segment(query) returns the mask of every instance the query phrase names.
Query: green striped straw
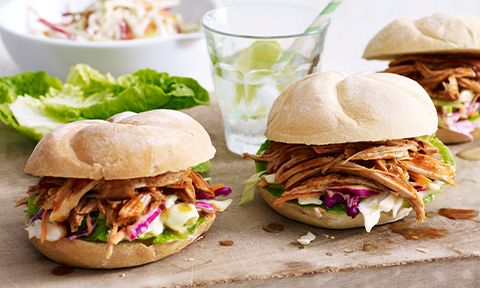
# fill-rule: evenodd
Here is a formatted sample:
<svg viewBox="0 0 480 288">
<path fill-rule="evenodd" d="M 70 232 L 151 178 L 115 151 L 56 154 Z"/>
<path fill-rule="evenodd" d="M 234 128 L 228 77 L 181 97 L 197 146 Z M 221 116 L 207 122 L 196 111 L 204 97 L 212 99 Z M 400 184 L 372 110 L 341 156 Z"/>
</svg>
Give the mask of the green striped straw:
<svg viewBox="0 0 480 288">
<path fill-rule="evenodd" d="M 306 29 L 304 33 L 309 33 L 307 32 L 315 31 L 322 27 L 328 20 L 332 14 L 342 2 L 344 0 L 331 0 L 329 3 L 321 12 L 308 28 Z M 280 58 L 277 61 L 277 63 L 286 62 L 290 61 L 294 56 L 296 51 L 303 46 L 305 37 L 297 39 L 292 45 L 291 47 L 284 51 Z"/>
</svg>

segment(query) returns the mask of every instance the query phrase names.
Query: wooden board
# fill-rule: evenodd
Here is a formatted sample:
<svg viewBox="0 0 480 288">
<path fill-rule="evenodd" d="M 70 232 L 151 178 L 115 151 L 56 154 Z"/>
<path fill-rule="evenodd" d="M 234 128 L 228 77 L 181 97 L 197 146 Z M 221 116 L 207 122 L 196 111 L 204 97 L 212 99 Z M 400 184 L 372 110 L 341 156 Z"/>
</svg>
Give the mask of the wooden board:
<svg viewBox="0 0 480 288">
<path fill-rule="evenodd" d="M 338 231 L 318 228 L 302 224 L 285 218 L 266 205 L 259 195 L 250 203 L 238 205 L 244 186 L 242 182 L 254 173 L 253 161 L 245 160 L 227 150 L 224 139 L 222 123 L 218 106 L 215 101 L 210 107 L 197 107 L 186 111 L 207 128 L 217 151 L 210 172 L 213 184 L 222 183 L 232 188 L 232 205 L 224 213 L 219 213 L 213 226 L 201 239 L 178 253 L 158 262 L 134 268 L 105 271 L 74 268 L 73 273 L 60 277 L 52 274 L 52 270 L 61 265 L 45 258 L 30 243 L 23 228 L 24 207 L 13 208 L 14 201 L 23 197 L 28 186 L 36 183 L 39 179 L 23 174 L 23 168 L 35 144 L 26 139 L 13 128 L 0 124 L 0 204 L 3 212 L 0 233 L 0 286 L 25 287 L 35 286 L 62 287 L 66 285 L 91 287 L 195 286 L 212 284 L 242 287 L 309 285 L 321 283 L 325 287 L 342 287 L 354 281 L 355 285 L 375 283 L 385 285 L 389 284 L 393 276 L 407 286 L 422 283 L 422 287 L 450 283 L 468 287 L 480 280 L 480 220 L 453 220 L 440 216 L 427 219 L 426 223 L 416 223 L 413 211 L 402 223 L 413 228 L 427 228 L 445 229 L 444 235 L 437 239 L 408 240 L 400 234 L 392 232 L 392 224 L 376 227 L 368 234 L 362 228 Z M 426 205 L 426 214 L 433 214 L 441 208 L 480 209 L 480 162 L 463 160 L 457 157 L 457 187 L 443 188 L 434 202 Z M 311 244 L 302 249 L 292 243 L 308 231 L 318 236 Z M 270 223 L 283 224 L 284 230 L 279 233 L 267 233 L 261 228 Z M 480 146 L 478 142 L 451 146 L 451 150 L 455 153 L 468 148 Z M 377 250 L 363 251 L 364 244 L 376 245 Z M 220 246 L 219 241 L 232 240 L 234 246 Z M 427 253 L 420 252 L 416 248 L 427 248 Z"/>
</svg>

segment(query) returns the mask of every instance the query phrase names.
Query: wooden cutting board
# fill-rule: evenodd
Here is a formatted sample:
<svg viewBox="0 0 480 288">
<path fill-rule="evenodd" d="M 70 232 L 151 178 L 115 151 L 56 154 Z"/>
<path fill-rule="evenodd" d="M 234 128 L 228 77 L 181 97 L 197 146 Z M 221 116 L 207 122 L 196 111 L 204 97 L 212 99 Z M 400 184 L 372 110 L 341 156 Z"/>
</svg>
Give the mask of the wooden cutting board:
<svg viewBox="0 0 480 288">
<path fill-rule="evenodd" d="M 285 218 L 266 205 L 259 195 L 250 203 L 238 205 L 244 187 L 243 182 L 255 172 L 253 161 L 245 160 L 226 149 L 221 118 L 217 103 L 213 101 L 211 107 L 198 107 L 185 111 L 205 126 L 211 137 L 217 152 L 208 175 L 212 177 L 213 184 L 222 183 L 232 188 L 232 204 L 224 213 L 219 213 L 213 226 L 201 239 L 180 252 L 160 261 L 136 268 L 109 270 L 67 269 L 43 256 L 31 245 L 23 228 L 24 218 L 23 207 L 13 208 L 14 201 L 23 197 L 28 186 L 36 183 L 39 179 L 23 174 L 23 167 L 35 145 L 10 127 L 0 124 L 0 203 L 3 214 L 0 233 L 0 286 L 23 287 L 34 286 L 63 287 L 67 285 L 88 287 L 194 286 L 231 283 L 230 287 L 250 287 L 271 286 L 282 287 L 310 285 L 328 287 L 342 287 L 348 285 L 389 285 L 396 283 L 412 287 L 422 283 L 420 287 L 450 284 L 456 286 L 471 286 L 479 281 L 480 269 L 480 219 L 466 220 L 453 220 L 436 214 L 440 208 L 475 209 L 480 211 L 480 161 L 468 161 L 456 157 L 457 164 L 456 187 L 443 188 L 434 202 L 426 205 L 427 218 L 425 223 L 416 223 L 413 211 L 404 221 L 376 227 L 369 234 L 362 228 L 337 231 L 312 227 Z M 294 242 L 309 231 L 316 235 L 316 239 L 303 249 Z M 466 149 L 480 146 L 478 142 L 450 146 L 454 154 Z M 420 239 L 407 239 L 401 234 L 391 230 L 406 227 Z M 280 224 L 285 229 L 278 233 L 265 232 L 263 227 L 271 223 Z M 431 232 L 435 229 L 442 229 L 434 239 L 421 236 L 419 228 Z M 221 246 L 220 241 L 233 241 L 233 246 Z"/>
</svg>

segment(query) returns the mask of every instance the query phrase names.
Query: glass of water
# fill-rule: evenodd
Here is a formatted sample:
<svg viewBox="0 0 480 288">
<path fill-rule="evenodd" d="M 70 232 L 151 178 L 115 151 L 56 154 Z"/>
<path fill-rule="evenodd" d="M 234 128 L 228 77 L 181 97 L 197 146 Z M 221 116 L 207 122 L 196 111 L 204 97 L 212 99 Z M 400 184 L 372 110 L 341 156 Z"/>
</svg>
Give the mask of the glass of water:
<svg viewBox="0 0 480 288">
<path fill-rule="evenodd" d="M 280 93 L 290 84 L 300 78 L 319 71 L 324 41 L 329 22 L 317 28 L 306 30 L 321 12 L 309 7 L 278 3 L 268 3 L 251 3 L 222 7 L 207 12 L 202 19 L 209 54 L 211 59 L 215 93 L 219 102 L 223 120 L 227 147 L 231 151 L 238 154 L 245 152 L 256 153 L 260 146 L 266 139 L 264 135 L 267 123 L 268 114 L 273 103 Z"/>
</svg>

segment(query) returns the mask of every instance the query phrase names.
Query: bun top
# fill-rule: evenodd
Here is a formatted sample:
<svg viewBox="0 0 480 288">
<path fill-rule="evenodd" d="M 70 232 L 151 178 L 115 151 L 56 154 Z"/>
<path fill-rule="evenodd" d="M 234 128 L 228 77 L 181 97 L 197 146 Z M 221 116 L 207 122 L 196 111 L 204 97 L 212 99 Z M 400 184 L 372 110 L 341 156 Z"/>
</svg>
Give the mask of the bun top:
<svg viewBox="0 0 480 288">
<path fill-rule="evenodd" d="M 295 143 L 311 145 L 324 145 L 328 144 L 367 141 L 376 141 L 414 137 L 433 134 L 437 129 L 437 115 L 434 105 L 425 90 L 416 82 L 406 77 L 388 73 L 377 73 L 363 72 L 352 76 L 339 72 L 324 72 L 309 75 L 291 84 L 275 101 L 269 115 L 265 136 L 270 140 L 287 143 Z"/>
<path fill-rule="evenodd" d="M 433 15 L 416 20 L 411 18 L 399 18 L 388 25 L 375 35 L 368 44 L 364 52 L 363 58 L 370 60 L 374 59 L 387 60 L 396 58 L 401 55 L 409 54 L 430 53 L 480 53 L 480 17 L 468 15 L 459 15 L 443 13 L 433 14 Z"/>
<path fill-rule="evenodd" d="M 74 122 L 63 125 L 53 130 L 38 143 L 26 164 L 25 172 L 37 175 L 72 178 L 105 179 L 125 179 L 154 176 L 169 171 L 179 171 L 209 160 L 214 156 L 215 150 L 208 134 L 200 124 L 188 115 L 174 110 L 154 110 L 137 114 L 132 112 L 125 112 L 114 116 L 106 121 L 100 120 L 90 120 Z"/>
</svg>

